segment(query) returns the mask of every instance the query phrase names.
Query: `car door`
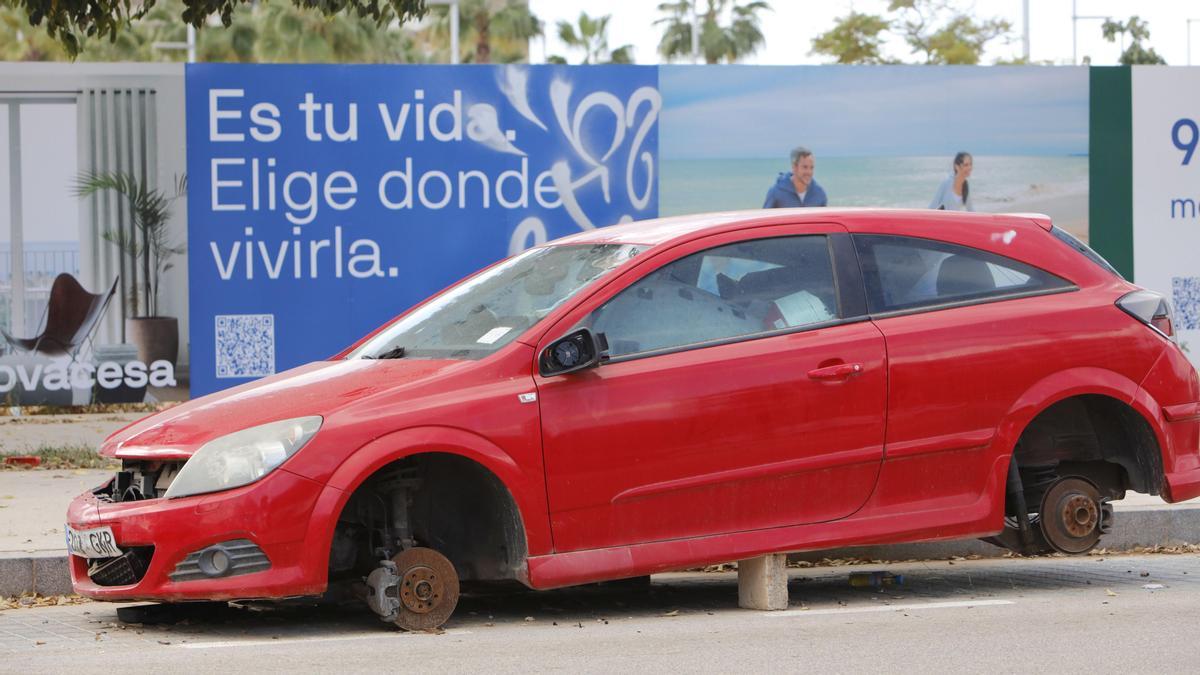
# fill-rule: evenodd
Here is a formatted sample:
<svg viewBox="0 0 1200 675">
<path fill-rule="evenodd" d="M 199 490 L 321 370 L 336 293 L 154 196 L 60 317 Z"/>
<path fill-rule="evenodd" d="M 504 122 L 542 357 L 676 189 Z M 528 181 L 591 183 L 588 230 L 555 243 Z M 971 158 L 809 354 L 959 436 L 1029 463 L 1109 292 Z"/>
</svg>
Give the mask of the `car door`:
<svg viewBox="0 0 1200 675">
<path fill-rule="evenodd" d="M 1085 332 L 1087 308 L 1080 305 L 1074 284 L 1034 266 L 978 248 L 933 239 L 872 233 L 853 235 L 862 264 L 869 309 L 874 321 L 886 337 L 889 360 L 889 401 L 886 456 L 875 504 L 902 512 L 965 509 L 994 494 L 998 457 L 990 448 L 1000 423 L 1020 395 L 1049 373 L 1087 363 L 1095 356 L 1081 352 L 1077 336 Z M 988 242 L 989 232 L 974 235 Z"/>
<path fill-rule="evenodd" d="M 880 331 L 861 316 L 866 312 L 856 267 L 835 265 L 835 247 L 851 254 L 849 237 L 834 226 L 807 225 L 722 235 L 680 246 L 634 269 L 546 334 L 538 352 L 573 327 L 583 324 L 607 336 L 611 360 L 596 368 L 555 377 L 535 376 L 540 400 L 548 494 L 555 547 L 560 552 L 834 520 L 852 514 L 870 497 L 882 457 L 886 380 L 885 351 Z"/>
</svg>

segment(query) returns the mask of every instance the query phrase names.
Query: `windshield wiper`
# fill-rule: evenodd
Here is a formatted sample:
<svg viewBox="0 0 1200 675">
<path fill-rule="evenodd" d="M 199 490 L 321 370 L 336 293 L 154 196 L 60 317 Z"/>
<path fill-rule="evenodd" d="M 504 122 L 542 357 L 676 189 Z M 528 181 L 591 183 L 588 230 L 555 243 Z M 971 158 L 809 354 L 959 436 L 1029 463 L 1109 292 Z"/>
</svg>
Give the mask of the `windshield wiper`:
<svg viewBox="0 0 1200 675">
<path fill-rule="evenodd" d="M 401 346 L 397 346 L 375 356 L 363 356 L 367 359 L 399 359 L 405 357 L 405 347 Z"/>
</svg>

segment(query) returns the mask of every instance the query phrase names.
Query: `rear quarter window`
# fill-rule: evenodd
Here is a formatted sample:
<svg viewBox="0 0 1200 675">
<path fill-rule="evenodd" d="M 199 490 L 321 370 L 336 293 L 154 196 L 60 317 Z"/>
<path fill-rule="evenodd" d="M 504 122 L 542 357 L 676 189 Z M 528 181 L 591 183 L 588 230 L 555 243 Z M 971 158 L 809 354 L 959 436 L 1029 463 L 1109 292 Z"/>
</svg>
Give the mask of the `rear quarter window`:
<svg viewBox="0 0 1200 675">
<path fill-rule="evenodd" d="M 1067 245 L 1082 255 L 1094 264 L 1122 279 L 1124 278 L 1109 262 L 1084 243 L 1069 233 L 1057 227 L 1051 227 L 1051 233 L 1053 236 Z"/>
<path fill-rule="evenodd" d="M 911 237 L 879 235 L 855 235 L 854 240 L 862 266 L 869 310 L 872 314 L 904 311 L 993 300 L 1072 288 L 1071 283 L 1044 270 L 991 252 L 934 240 Z"/>
</svg>

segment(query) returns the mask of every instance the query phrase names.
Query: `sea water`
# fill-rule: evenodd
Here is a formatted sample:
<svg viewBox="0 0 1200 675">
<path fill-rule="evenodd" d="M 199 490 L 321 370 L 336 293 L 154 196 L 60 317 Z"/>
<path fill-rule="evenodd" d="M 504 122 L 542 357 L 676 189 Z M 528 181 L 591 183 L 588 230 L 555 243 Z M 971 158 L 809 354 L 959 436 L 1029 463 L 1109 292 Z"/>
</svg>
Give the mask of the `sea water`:
<svg viewBox="0 0 1200 675">
<path fill-rule="evenodd" d="M 815 177 L 829 197 L 829 206 L 864 207 L 927 208 L 942 181 L 951 173 L 952 157 L 821 157 L 817 156 Z M 663 161 L 660 185 L 660 214 L 664 216 L 761 207 L 767 192 L 782 171 L 789 171 L 786 158 L 774 159 L 708 159 Z M 999 212 L 1024 210 L 1023 205 L 1061 197 L 1071 199 L 1058 201 L 1086 211 L 1088 188 L 1088 158 L 1084 156 L 976 156 L 970 184 L 970 195 L 977 211 Z"/>
</svg>

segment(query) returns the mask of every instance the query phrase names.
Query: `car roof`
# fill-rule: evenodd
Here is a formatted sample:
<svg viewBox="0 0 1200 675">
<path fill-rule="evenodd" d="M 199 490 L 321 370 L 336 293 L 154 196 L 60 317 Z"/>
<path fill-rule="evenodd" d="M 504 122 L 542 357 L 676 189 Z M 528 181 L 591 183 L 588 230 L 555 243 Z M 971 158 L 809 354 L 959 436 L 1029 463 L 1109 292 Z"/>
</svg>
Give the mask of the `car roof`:
<svg viewBox="0 0 1200 675">
<path fill-rule="evenodd" d="M 1044 230 L 1050 230 L 1050 218 L 1043 214 L 989 214 L 919 209 L 843 208 L 794 208 L 790 209 L 760 209 L 674 216 L 626 223 L 591 230 L 552 241 L 552 245 L 585 244 L 632 244 L 652 246 L 747 228 L 775 225 L 833 222 L 849 226 L 853 224 L 868 226 L 874 232 L 894 232 L 918 235 L 923 223 L 936 228 L 938 223 L 954 222 L 961 223 L 974 221 L 996 227 L 1039 227 Z"/>
</svg>

